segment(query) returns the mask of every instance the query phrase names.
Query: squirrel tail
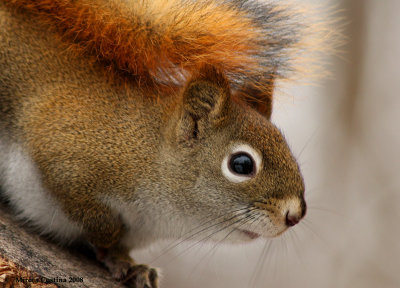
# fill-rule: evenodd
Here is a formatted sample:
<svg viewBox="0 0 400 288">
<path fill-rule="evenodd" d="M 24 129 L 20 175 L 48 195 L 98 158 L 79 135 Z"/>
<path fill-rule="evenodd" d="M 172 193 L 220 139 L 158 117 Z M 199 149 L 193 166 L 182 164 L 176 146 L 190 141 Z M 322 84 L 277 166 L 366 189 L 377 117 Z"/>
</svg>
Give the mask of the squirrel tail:
<svg viewBox="0 0 400 288">
<path fill-rule="evenodd" d="M 176 88 L 183 86 L 189 76 L 205 64 L 212 65 L 225 73 L 237 95 L 254 106 L 262 113 L 269 114 L 275 78 L 284 78 L 289 71 L 293 69 L 290 64 L 292 59 L 299 50 L 305 28 L 303 24 L 296 22 L 297 17 L 295 12 L 272 1 L 242 0 L 212 0 L 198 1 L 176 0 L 143 0 L 139 1 L 105 0 L 3 0 L 11 5 L 38 15 L 40 19 L 56 28 L 68 42 L 80 51 L 94 56 L 114 69 L 109 70 L 123 71 L 133 76 L 141 86 Z"/>
</svg>

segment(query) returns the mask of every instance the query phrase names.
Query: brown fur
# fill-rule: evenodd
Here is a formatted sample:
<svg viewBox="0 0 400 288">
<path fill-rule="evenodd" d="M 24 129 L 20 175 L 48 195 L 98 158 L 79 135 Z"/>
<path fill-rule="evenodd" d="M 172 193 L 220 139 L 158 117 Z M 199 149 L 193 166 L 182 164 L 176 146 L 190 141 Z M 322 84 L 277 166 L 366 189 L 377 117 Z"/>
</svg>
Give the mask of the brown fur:
<svg viewBox="0 0 400 288">
<path fill-rule="evenodd" d="M 266 117 L 244 103 L 232 90 L 232 80 L 226 76 L 226 67 L 237 64 L 238 59 L 222 57 L 219 53 L 230 49 L 233 42 L 238 41 L 237 49 L 249 49 L 239 38 L 248 34 L 246 22 L 236 21 L 238 30 L 234 41 L 228 36 L 228 43 L 213 43 L 221 48 L 217 54 L 213 49 L 197 54 L 183 45 L 177 64 L 196 70 L 181 90 L 165 93 L 161 90 L 150 90 L 134 82 L 126 81 L 122 86 L 106 80 L 104 61 L 90 61 L 86 55 L 65 53 L 65 41 L 57 37 L 61 28 L 70 37 L 80 37 L 78 43 L 85 43 L 85 49 L 103 51 L 99 55 L 108 61 L 113 55 L 109 50 L 114 47 L 117 68 L 142 69 L 141 76 L 153 73 L 152 79 L 162 80 L 155 76 L 156 45 L 151 46 L 145 41 L 137 53 L 128 57 L 128 46 L 119 46 L 108 38 L 111 33 L 123 33 L 130 18 L 125 17 L 115 18 L 108 13 L 95 13 L 117 8 L 107 2 L 83 1 L 37 1 L 37 5 L 27 5 L 32 1 L 15 1 L 25 8 L 17 11 L 2 1 L 0 7 L 0 144 L 9 143 L 20 146 L 37 167 L 44 186 L 68 219 L 80 227 L 83 237 L 100 251 L 108 250 L 108 256 L 100 257 L 116 278 L 124 277 L 130 268 L 135 275 L 131 287 L 158 287 L 155 269 L 136 264 L 127 258 L 127 248 L 139 247 L 165 237 L 181 237 L 205 218 L 228 220 L 232 207 L 249 207 L 270 221 L 270 230 L 261 225 L 257 226 L 257 232 L 277 236 L 286 229 L 284 213 L 291 202 L 297 203 L 292 210 L 299 220 L 305 214 L 304 185 L 298 166 L 281 133 Z M 230 182 L 221 174 L 221 163 L 234 143 L 246 143 L 259 152 L 263 160 L 256 177 L 241 183 Z M 147 64 L 138 65 L 132 59 L 146 57 L 146 48 L 151 50 Z M 211 65 L 205 65 L 195 58 L 203 54 L 214 59 Z M 79 25 L 91 26 L 99 24 L 93 31 L 77 33 Z M 53 5 L 59 5 L 58 13 L 68 12 L 68 20 L 56 17 Z M 239 16 L 227 13 L 226 24 L 232 25 L 230 18 Z M 172 57 L 160 52 L 161 62 Z M 134 28 L 126 31 L 138 33 L 140 29 Z M 111 19 L 110 27 L 101 26 Z M 247 222 L 245 228 L 254 229 Z M 81 2 L 92 6 L 79 6 Z M 224 5 L 212 8 L 225 9 Z M 190 45 L 197 46 L 196 39 Z M 213 22 L 203 24 L 211 27 Z M 94 39 L 89 33 L 97 34 Z"/>
<path fill-rule="evenodd" d="M 257 21 L 230 2 L 205 1 L 201 3 L 178 0 L 134 1 L 125 3 L 121 1 L 89 0 L 72 1 L 68 0 L 2 0 L 9 5 L 30 12 L 39 17 L 40 21 L 56 28 L 71 50 L 88 55 L 107 64 L 110 72 L 127 73 L 134 76 L 139 86 L 151 89 L 173 90 L 183 86 L 189 76 L 206 62 L 224 71 L 234 88 L 238 91 L 237 95 L 250 103 L 262 113 L 270 117 L 274 79 L 282 76 L 283 67 L 290 65 L 286 59 L 290 59 L 294 53 L 298 55 L 304 48 L 301 44 L 301 36 L 298 28 L 301 24 L 283 20 L 295 16 L 296 12 L 286 8 L 270 5 L 270 18 L 266 19 L 274 31 L 264 31 Z M 291 36 L 273 36 L 280 30 Z M 269 39 L 259 40 L 268 37 L 267 33 L 272 33 Z"/>
</svg>

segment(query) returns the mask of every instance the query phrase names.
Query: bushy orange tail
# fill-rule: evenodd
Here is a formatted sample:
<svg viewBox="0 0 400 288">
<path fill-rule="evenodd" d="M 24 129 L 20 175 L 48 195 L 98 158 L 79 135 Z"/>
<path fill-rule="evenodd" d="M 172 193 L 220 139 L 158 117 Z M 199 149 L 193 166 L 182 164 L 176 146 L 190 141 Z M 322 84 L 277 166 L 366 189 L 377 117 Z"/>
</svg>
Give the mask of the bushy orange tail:
<svg viewBox="0 0 400 288">
<path fill-rule="evenodd" d="M 228 1 L 214 0 L 199 1 L 173 0 L 143 0 L 139 1 L 93 0 L 2 0 L 14 6 L 38 15 L 44 21 L 56 27 L 65 39 L 82 51 L 91 55 L 117 70 L 127 72 L 135 77 L 140 85 L 175 88 L 181 87 L 191 73 L 205 63 L 210 64 L 225 72 L 235 91 L 263 113 L 269 114 L 274 80 L 277 77 L 282 77 L 290 68 L 289 61 L 300 39 L 301 24 L 293 22 L 293 13 L 274 4 L 250 0 L 232 0 Z"/>
</svg>

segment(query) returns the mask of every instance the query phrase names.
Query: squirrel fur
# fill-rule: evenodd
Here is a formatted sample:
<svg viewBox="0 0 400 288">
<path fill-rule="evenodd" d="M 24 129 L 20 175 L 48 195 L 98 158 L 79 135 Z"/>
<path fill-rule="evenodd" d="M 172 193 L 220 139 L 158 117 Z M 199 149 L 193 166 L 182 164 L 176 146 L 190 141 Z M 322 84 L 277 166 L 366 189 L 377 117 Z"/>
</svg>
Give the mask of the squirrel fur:
<svg viewBox="0 0 400 288">
<path fill-rule="evenodd" d="M 0 184 L 4 195 L 20 217 L 27 220 L 42 232 L 64 243 L 83 239 L 93 246 L 98 257 L 118 280 L 132 276 L 128 282 L 131 287 L 158 287 L 157 271 L 145 265 L 138 265 L 127 255 L 130 249 L 144 246 L 159 239 L 184 237 L 198 229 L 203 238 L 215 241 L 242 242 L 261 236 L 274 238 L 305 216 L 304 185 L 300 170 L 281 132 L 270 121 L 274 80 L 285 76 L 292 68 L 289 61 L 299 44 L 302 25 L 291 20 L 289 11 L 275 3 L 250 0 L 212 1 L 155 0 L 151 1 L 113 0 L 0 0 Z M 202 226 L 205 219 L 211 221 L 209 226 Z"/>
</svg>

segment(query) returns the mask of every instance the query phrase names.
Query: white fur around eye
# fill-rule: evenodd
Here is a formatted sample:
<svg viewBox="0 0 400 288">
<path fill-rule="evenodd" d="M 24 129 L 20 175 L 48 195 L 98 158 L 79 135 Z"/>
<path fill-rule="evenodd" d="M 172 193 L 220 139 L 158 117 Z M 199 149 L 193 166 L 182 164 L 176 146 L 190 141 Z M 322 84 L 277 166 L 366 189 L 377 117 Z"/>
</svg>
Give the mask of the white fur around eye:
<svg viewBox="0 0 400 288">
<path fill-rule="evenodd" d="M 245 144 L 238 144 L 234 145 L 232 149 L 224 158 L 221 165 L 222 174 L 230 181 L 234 183 L 239 183 L 254 178 L 260 170 L 262 162 L 262 155 L 249 145 Z M 234 173 L 229 169 L 229 162 L 233 154 L 241 153 L 242 152 L 250 155 L 255 163 L 254 162 L 255 170 L 252 175 L 242 175 Z"/>
</svg>

